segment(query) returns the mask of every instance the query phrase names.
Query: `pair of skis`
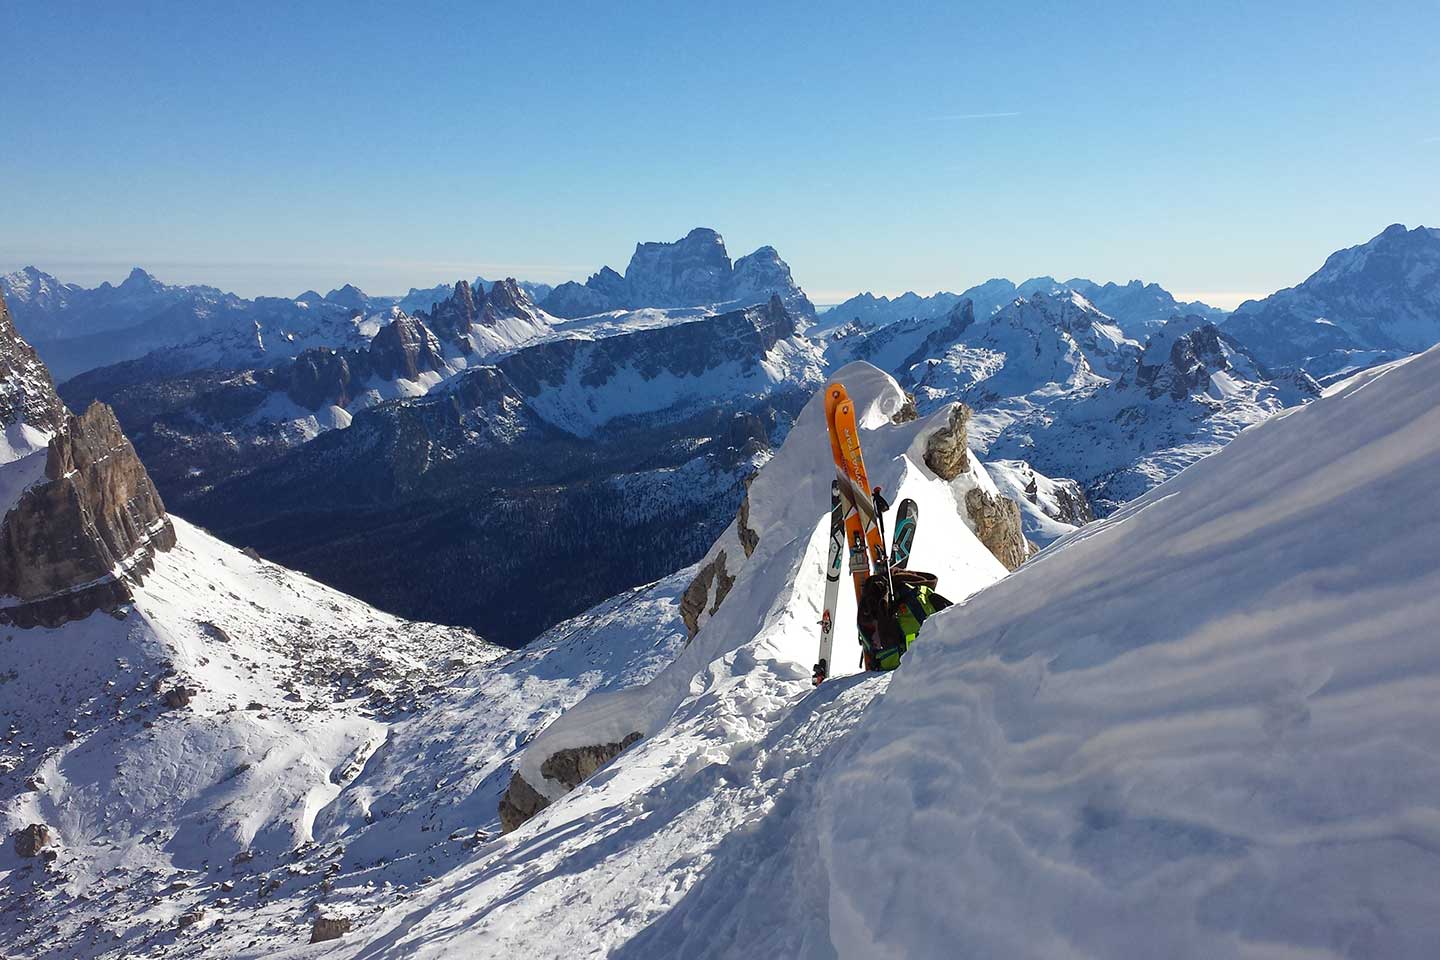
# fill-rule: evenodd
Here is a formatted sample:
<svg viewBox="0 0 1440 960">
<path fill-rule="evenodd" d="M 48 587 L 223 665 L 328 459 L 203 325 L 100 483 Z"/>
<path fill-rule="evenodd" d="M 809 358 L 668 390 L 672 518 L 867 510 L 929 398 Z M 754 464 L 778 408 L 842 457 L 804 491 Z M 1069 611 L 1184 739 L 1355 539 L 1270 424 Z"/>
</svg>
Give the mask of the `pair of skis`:
<svg viewBox="0 0 1440 960">
<path fill-rule="evenodd" d="M 900 504 L 890 554 L 886 553 L 883 514 L 889 508 L 878 488 L 870 488 L 861 450 L 854 407 L 843 385 L 834 382 L 826 388 L 825 409 L 836 475 L 832 483 L 830 539 L 827 559 L 824 609 L 822 613 L 819 657 L 814 669 L 813 682 L 817 685 L 827 679 L 833 654 L 834 623 L 838 602 L 841 569 L 848 547 L 849 565 L 857 601 L 868 577 L 879 572 L 888 575 L 891 569 L 904 569 L 908 563 L 918 518 L 918 506 L 909 498 Z"/>
</svg>

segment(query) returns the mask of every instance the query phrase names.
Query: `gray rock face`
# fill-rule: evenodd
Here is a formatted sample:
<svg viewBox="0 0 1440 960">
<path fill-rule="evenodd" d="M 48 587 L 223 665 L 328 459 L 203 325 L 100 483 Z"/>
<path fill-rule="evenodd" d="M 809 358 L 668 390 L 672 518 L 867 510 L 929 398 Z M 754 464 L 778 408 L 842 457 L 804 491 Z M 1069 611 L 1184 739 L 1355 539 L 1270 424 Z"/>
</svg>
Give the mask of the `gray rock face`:
<svg viewBox="0 0 1440 960">
<path fill-rule="evenodd" d="M 44 480 L 27 489 L 0 526 L 0 596 L 18 599 L 17 605 L 0 608 L 0 619 L 23 626 L 39 624 L 54 626 L 130 599 L 126 580 L 141 577 L 152 565 L 155 551 L 173 547 L 176 535 L 159 496 L 109 407 L 96 403 L 80 417 L 69 416 L 62 431 L 50 442 Z"/>
<path fill-rule="evenodd" d="M 49 372 L 31 346 L 19 335 L 4 298 L 0 295 L 0 431 L 16 423 L 24 423 L 39 430 L 54 433 L 63 426 L 66 413 Z"/>
<path fill-rule="evenodd" d="M 1009 570 L 1014 571 L 1029 555 L 1030 547 L 1023 534 L 1022 517 L 1018 504 L 1009 497 L 992 495 L 977 487 L 966 492 L 965 505 L 978 538 L 995 557 Z"/>
<path fill-rule="evenodd" d="M 12 834 L 13 845 L 18 856 L 25 858 L 32 858 L 40 855 L 41 851 L 50 843 L 51 837 L 49 827 L 43 823 L 34 823 Z"/>
<path fill-rule="evenodd" d="M 442 340 L 456 343 L 465 354 L 473 349 L 465 337 L 477 326 L 494 327 L 507 318 L 537 321 L 542 319 L 540 312 L 528 295 L 512 277 L 493 284 L 488 292 L 472 288 L 466 280 L 458 281 L 450 298 L 434 304 L 428 314 L 422 311 L 420 317 Z"/>
<path fill-rule="evenodd" d="M 503 832 L 510 832 L 525 822 L 549 804 L 549 800 L 537 791 L 517 772 L 512 778 L 499 804 L 499 815 Z"/>
<path fill-rule="evenodd" d="M 681 603 L 681 617 L 687 628 L 688 635 L 691 639 L 698 633 L 701 614 L 714 614 L 735 582 L 735 577 L 727 572 L 727 554 L 722 550 L 713 560 L 701 568 L 682 596 Z"/>
<path fill-rule="evenodd" d="M 442 367 L 441 347 L 438 339 L 420 320 L 403 315 L 383 327 L 372 340 L 369 350 L 370 365 L 377 376 L 387 380 L 401 378 L 416 380 L 422 372 L 437 371 Z"/>
<path fill-rule="evenodd" d="M 559 750 L 545 759 L 541 766 L 541 773 L 547 779 L 563 784 L 567 791 L 574 789 L 627 748 L 642 739 L 642 733 L 632 732 L 620 741 L 589 746 Z M 500 802 L 499 810 L 503 831 L 510 832 L 548 805 L 550 801 L 537 791 L 518 772 L 512 779 L 506 793 Z"/>
<path fill-rule="evenodd" d="M 479 322 L 486 326 L 496 326 L 507 318 L 522 319 L 537 321 L 541 318 L 540 312 L 527 293 L 514 278 L 507 278 L 493 284 L 484 295 Z"/>
<path fill-rule="evenodd" d="M 1052 496 L 1058 508 L 1058 513 L 1055 518 L 1075 526 L 1082 526 L 1095 520 L 1093 509 L 1077 481 L 1066 479 L 1051 481 L 1055 484 Z"/>
<path fill-rule="evenodd" d="M 285 370 L 288 375 L 287 393 L 298 405 L 315 411 L 328 402 L 344 407 L 352 401 L 352 386 L 363 377 L 363 370 L 359 376 L 351 369 L 350 358 L 342 351 L 320 348 L 302 352 Z"/>
<path fill-rule="evenodd" d="M 794 281 L 789 268 L 772 247 L 763 247 L 731 264 L 722 236 L 709 228 L 697 228 L 673 243 L 638 243 L 623 277 L 606 266 L 582 284 L 568 283 L 556 287 L 541 305 L 549 314 L 572 318 L 606 311 L 650 307 L 682 307 L 721 304 L 747 305 L 762 302 L 777 294 L 789 310 L 813 318 L 815 308 Z"/>
<path fill-rule="evenodd" d="M 422 319 L 443 341 L 460 342 L 471 330 L 479 315 L 474 295 L 468 282 L 462 279 L 456 283 L 453 294 L 449 299 L 434 304 L 428 314 L 423 314 Z"/>
<path fill-rule="evenodd" d="M 351 930 L 352 922 L 349 917 L 329 916 L 321 916 L 316 918 L 312 925 L 310 943 L 318 943 L 338 939 Z"/>
<path fill-rule="evenodd" d="M 972 410 L 964 403 L 956 403 L 951 407 L 947 426 L 931 433 L 926 442 L 925 463 L 938 477 L 949 482 L 969 470 L 968 447 L 968 425 L 972 416 Z"/>
</svg>

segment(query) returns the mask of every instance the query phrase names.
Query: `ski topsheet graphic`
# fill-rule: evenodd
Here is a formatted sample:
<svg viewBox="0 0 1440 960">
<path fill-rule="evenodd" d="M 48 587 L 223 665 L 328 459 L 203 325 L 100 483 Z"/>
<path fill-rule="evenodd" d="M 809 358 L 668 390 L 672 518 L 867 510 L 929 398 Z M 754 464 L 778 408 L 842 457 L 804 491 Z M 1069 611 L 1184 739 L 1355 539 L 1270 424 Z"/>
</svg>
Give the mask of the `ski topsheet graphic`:
<svg viewBox="0 0 1440 960">
<path fill-rule="evenodd" d="M 818 659 L 814 669 L 813 680 L 818 686 L 828 675 L 833 653 L 834 627 L 839 595 L 839 585 L 845 550 L 845 516 L 848 510 L 847 503 L 842 498 L 839 480 L 835 479 L 831 485 L 831 516 L 827 559 L 824 604 L 820 625 L 821 633 Z"/>
<path fill-rule="evenodd" d="M 914 500 L 907 498 L 901 502 L 897 510 L 895 526 L 893 531 L 890 555 L 891 567 L 895 569 L 907 569 L 908 563 L 918 523 L 918 506 Z"/>
</svg>

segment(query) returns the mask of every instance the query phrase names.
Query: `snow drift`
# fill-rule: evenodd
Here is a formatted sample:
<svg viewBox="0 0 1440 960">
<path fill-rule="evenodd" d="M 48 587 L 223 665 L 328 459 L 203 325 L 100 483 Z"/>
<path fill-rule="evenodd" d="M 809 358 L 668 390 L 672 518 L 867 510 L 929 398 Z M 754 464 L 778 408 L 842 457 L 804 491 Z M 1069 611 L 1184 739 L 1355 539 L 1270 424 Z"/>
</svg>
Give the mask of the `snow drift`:
<svg viewBox="0 0 1440 960">
<path fill-rule="evenodd" d="M 1440 467 L 1440 348 L 1356 379 L 1309 406 L 1277 415 L 1103 523 L 1087 527 L 1016 575 L 934 621 L 881 700 L 868 711 L 794 823 L 814 834 L 816 880 L 830 887 L 825 912 L 789 918 L 825 947 L 807 953 L 844 956 L 1165 956 L 1170 957 L 1429 956 L 1440 937 L 1435 891 L 1440 888 L 1440 766 L 1431 744 L 1440 721 L 1440 511 L 1433 494 Z M 784 877 L 783 865 L 756 867 Z"/>
</svg>

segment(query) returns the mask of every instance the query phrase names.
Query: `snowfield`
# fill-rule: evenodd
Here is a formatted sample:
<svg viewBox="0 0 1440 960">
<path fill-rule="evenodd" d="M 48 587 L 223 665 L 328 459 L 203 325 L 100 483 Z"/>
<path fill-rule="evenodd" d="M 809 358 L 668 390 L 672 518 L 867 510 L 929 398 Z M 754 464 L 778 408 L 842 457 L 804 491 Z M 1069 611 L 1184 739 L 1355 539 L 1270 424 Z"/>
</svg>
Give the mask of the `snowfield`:
<svg viewBox="0 0 1440 960">
<path fill-rule="evenodd" d="M 838 371 L 856 403 L 872 482 L 921 505 L 912 566 L 939 574 L 941 591 L 963 603 L 932 618 L 898 672 L 845 675 L 857 649 L 842 626 L 833 680 L 811 688 L 828 521 L 830 455 L 817 396 L 749 487 L 746 508 L 697 567 L 605 603 L 503 660 L 479 654 L 435 683 L 393 686 L 367 710 L 315 675 L 288 667 L 306 648 L 282 624 L 334 605 L 326 636 L 362 630 L 368 657 L 388 657 L 402 675 L 446 644 L 389 647 L 404 627 L 294 574 L 246 559 L 181 523 L 181 550 L 163 558 L 127 622 L 97 615 L 56 635 L 20 631 L 17 670 L 64 684 L 0 683 L 6 717 L 20 717 L 44 785 L 5 801 L 9 830 L 39 816 L 58 828 L 60 857 L 50 866 L 0 853 L 0 944 L 14 957 L 844 957 L 1431 957 L 1440 938 L 1440 633 L 1440 349 L 1348 379 L 1309 405 L 1280 412 L 1105 520 L 1080 527 L 1008 577 L 957 510 L 970 486 L 997 486 L 981 462 L 947 484 L 923 465 L 925 439 L 946 414 L 894 425 L 904 395 L 891 378 L 865 363 Z M 570 794 L 545 781 L 542 763 L 555 750 L 612 741 L 634 731 L 645 736 Z M 198 681 L 193 715 L 126 705 L 165 660 Z M 495 802 L 514 768 L 554 801 L 512 833 L 498 836 Z M 678 600 L 699 569 L 721 563 L 734 584 L 717 607 L 712 584 L 697 634 L 686 643 Z M 321 915 L 351 920 L 343 938 L 309 945 L 310 924 Z M 54 716 L 79 716 L 76 742 L 66 741 Z M 853 623 L 853 594 L 842 588 L 838 623 Z M 1006 464 L 999 486 L 1013 489 L 1023 474 Z M 209 618 L 228 631 L 223 642 L 195 622 Z"/>
<path fill-rule="evenodd" d="M 917 649 L 894 676 L 844 677 L 808 693 L 803 676 L 819 572 L 818 523 L 792 543 L 774 544 L 783 507 L 754 519 L 762 538 L 728 599 L 650 692 L 680 701 L 663 724 L 591 780 L 332 955 L 369 956 L 782 956 L 815 957 L 1085 956 L 1248 957 L 1430 956 L 1440 938 L 1439 765 L 1430 744 L 1440 719 L 1440 518 L 1432 488 L 1440 462 L 1440 349 L 1357 380 L 1309 406 L 1280 414 L 1107 520 L 1084 528 L 1024 568 L 927 625 Z M 910 464 L 894 460 L 889 427 L 865 435 L 872 469 L 892 485 Z M 797 513 L 820 517 L 819 489 L 786 475 Z M 922 504 L 917 552 L 934 546 L 933 499 Z M 775 464 L 815 429 L 806 412 Z M 766 469 L 751 487 L 753 518 L 765 502 Z"/>
</svg>

